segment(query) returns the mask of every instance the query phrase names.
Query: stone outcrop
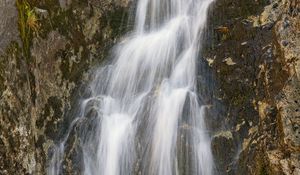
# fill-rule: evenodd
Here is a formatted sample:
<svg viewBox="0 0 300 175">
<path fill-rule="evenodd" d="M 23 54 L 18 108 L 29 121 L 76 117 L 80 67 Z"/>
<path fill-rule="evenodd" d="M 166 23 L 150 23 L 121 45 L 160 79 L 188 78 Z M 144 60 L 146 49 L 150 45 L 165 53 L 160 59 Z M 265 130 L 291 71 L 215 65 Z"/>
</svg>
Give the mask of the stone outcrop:
<svg viewBox="0 0 300 175">
<path fill-rule="evenodd" d="M 83 85 L 89 78 L 88 71 L 101 62 L 115 42 L 126 32 L 129 9 L 129 1 L 119 1 L 113 2 L 109 0 L 98 1 L 90 0 L 66 0 L 44 0 L 38 1 L 34 0 L 20 1 L 20 6 L 16 6 L 16 1 L 0 0 L 0 96 L 0 174 L 46 174 L 48 158 L 54 145 L 61 137 L 65 133 L 64 129 L 72 119 L 67 114 L 71 107 L 72 102 L 80 92 Z M 30 20 L 21 18 L 20 14 L 29 15 L 35 15 Z M 25 36 L 21 33 L 23 29 L 27 32 Z M 26 55 L 27 48 L 30 54 Z M 26 46 L 27 40 L 30 45 Z"/>
<path fill-rule="evenodd" d="M 216 133 L 212 140 L 212 147 L 215 154 L 216 168 L 220 174 L 255 174 L 259 175 L 274 174 L 285 174 L 294 175 L 299 174 L 300 165 L 299 128 L 300 123 L 299 116 L 299 96 L 300 30 L 300 5 L 296 0 L 248 1 L 217 0 L 214 4 L 210 12 L 209 24 L 205 38 L 207 44 L 203 50 L 203 56 L 207 63 L 206 69 L 213 77 L 215 90 L 213 94 L 211 114 L 212 121 L 208 121 L 212 130 Z M 233 137 L 221 137 L 219 133 L 224 131 L 232 133 Z M 231 148 L 235 149 L 233 153 Z M 234 156 L 227 155 L 234 154 Z"/>
</svg>

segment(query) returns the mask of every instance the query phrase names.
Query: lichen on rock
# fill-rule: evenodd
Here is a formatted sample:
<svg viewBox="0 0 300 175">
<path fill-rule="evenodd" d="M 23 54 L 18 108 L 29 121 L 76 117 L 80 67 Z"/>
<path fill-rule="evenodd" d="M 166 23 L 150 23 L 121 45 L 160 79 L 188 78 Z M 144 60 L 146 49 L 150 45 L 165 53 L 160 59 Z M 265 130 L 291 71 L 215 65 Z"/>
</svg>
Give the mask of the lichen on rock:
<svg viewBox="0 0 300 175">
<path fill-rule="evenodd" d="M 229 143 L 227 138 L 222 141 L 215 141 L 219 136 L 213 137 L 213 147 L 217 164 L 217 169 L 221 169 L 220 174 L 298 174 L 300 161 L 299 140 L 299 117 L 298 113 L 299 103 L 299 63 L 300 53 L 299 44 L 300 40 L 299 33 L 299 4 L 295 0 L 289 1 L 274 0 L 267 3 L 263 1 L 240 1 L 220 0 L 215 2 L 210 16 L 207 39 L 207 45 L 203 50 L 204 58 L 215 58 L 211 68 L 215 82 L 215 89 L 214 94 L 218 94 L 224 98 L 211 99 L 214 103 L 211 109 L 218 110 L 213 106 L 221 103 L 227 109 L 217 112 L 219 118 L 224 124 L 211 129 L 218 131 L 230 129 L 233 134 L 233 143 L 237 157 L 224 161 L 228 156 L 220 156 L 219 152 L 223 149 L 220 145 Z M 224 40 L 223 34 L 216 30 L 220 26 L 226 26 L 229 32 Z M 228 166 L 231 171 L 223 172 Z M 223 63 L 229 63 L 230 67 Z"/>
<path fill-rule="evenodd" d="M 38 21 L 38 27 L 33 35 L 28 35 L 29 43 L 28 48 L 24 49 L 23 40 L 17 26 L 20 20 L 16 6 L 16 1 L 5 1 L 0 1 L 0 34 L 1 38 L 0 45 L 0 138 L 0 174 L 46 174 L 49 156 L 54 144 L 65 134 L 65 127 L 72 119 L 68 114 L 74 100 L 79 94 L 79 90 L 88 79 L 87 72 L 104 59 L 108 55 L 108 51 L 122 34 L 126 32 L 125 28 L 129 10 L 129 1 L 113 2 L 109 0 L 99 1 L 88 0 L 84 1 L 75 0 L 71 1 L 42 0 L 42 1 L 31 0 L 21 1 L 27 3 L 30 8 L 30 13 L 34 13 Z M 36 28 L 34 19 L 30 19 L 29 24 Z M 29 55 L 24 51 L 29 51 Z M 68 153 L 72 155 L 72 150 Z"/>
</svg>

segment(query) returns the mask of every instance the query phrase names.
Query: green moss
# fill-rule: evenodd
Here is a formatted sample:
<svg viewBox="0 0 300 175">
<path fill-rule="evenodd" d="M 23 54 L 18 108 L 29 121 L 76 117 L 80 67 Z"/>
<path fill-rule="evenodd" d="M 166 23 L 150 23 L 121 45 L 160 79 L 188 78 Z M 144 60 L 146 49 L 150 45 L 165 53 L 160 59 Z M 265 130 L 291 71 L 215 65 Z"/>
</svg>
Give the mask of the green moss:
<svg viewBox="0 0 300 175">
<path fill-rule="evenodd" d="M 30 44 L 31 46 L 34 31 L 37 30 L 37 26 L 38 26 L 37 22 L 37 18 L 30 4 L 25 0 L 17 0 L 16 4 L 18 12 L 18 18 L 19 16 L 18 22 L 19 32 L 22 43 L 23 54 L 27 61 L 30 61 Z"/>
</svg>

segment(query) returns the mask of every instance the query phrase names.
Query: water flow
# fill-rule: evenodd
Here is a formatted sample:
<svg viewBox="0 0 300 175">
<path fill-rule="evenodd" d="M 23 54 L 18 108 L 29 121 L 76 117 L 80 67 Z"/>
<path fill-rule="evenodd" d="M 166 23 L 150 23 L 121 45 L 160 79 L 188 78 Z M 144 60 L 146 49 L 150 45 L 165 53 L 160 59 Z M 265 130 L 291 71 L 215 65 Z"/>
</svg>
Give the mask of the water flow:
<svg viewBox="0 0 300 175">
<path fill-rule="evenodd" d="M 96 71 L 94 80 L 90 85 L 92 93 L 91 97 L 83 100 L 76 119 L 72 124 L 71 129 L 75 122 L 88 121 L 78 127 L 80 144 L 83 156 L 83 175 L 127 175 L 131 174 L 154 175 L 169 175 L 184 174 L 211 175 L 213 164 L 210 147 L 210 140 L 206 130 L 204 121 L 206 105 L 199 104 L 196 85 L 196 61 L 198 55 L 202 32 L 205 25 L 209 4 L 214 0 L 139 0 L 136 15 L 136 23 L 134 33 L 121 43 L 117 45 L 114 51 L 114 63 L 100 68 Z M 61 164 L 65 150 L 66 138 L 62 143 L 58 146 L 49 168 L 49 174 L 61 174 Z M 66 136 L 70 137 L 71 131 Z"/>
</svg>

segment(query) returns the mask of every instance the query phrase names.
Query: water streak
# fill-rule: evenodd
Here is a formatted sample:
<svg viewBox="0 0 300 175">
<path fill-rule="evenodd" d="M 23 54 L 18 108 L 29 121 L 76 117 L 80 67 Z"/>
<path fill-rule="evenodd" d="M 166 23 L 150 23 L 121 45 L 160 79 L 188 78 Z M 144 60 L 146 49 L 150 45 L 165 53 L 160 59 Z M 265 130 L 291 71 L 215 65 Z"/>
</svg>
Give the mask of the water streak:
<svg viewBox="0 0 300 175">
<path fill-rule="evenodd" d="M 213 164 L 210 146 L 210 139 L 205 126 L 205 104 L 200 104 L 197 94 L 196 67 L 196 62 L 201 44 L 201 35 L 206 22 L 208 8 L 213 0 L 139 0 L 137 5 L 135 31 L 114 48 L 114 62 L 98 69 L 95 73 L 95 77 L 90 85 L 92 93 L 92 97 L 82 100 L 76 120 L 72 123 L 71 130 L 75 122 L 82 122 L 78 126 L 79 130 L 80 146 L 82 150 L 83 163 L 82 172 L 86 175 L 127 175 L 132 174 L 155 175 L 169 175 L 184 174 L 207 175 L 213 174 Z M 49 169 L 49 174 L 61 174 L 61 164 L 65 150 L 66 139 L 71 136 L 69 131 L 65 140 L 57 147 Z"/>
</svg>

